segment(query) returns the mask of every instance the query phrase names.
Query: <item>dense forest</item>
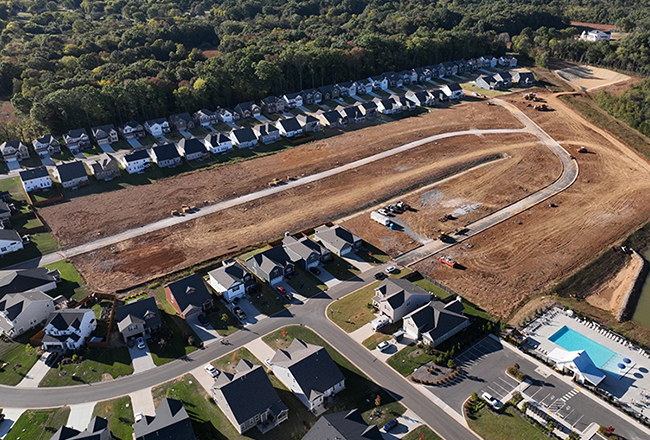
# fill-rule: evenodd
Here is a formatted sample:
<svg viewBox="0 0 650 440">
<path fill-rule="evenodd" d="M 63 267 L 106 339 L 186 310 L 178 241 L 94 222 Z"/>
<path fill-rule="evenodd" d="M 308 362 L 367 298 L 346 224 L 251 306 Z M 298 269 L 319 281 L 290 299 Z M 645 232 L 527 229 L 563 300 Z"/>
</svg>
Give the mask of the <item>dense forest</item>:
<svg viewBox="0 0 650 440">
<path fill-rule="evenodd" d="M 512 42 L 512 49 L 543 64 L 549 56 L 602 64 L 646 74 L 649 68 L 650 0 L 438 0 L 201 0 L 160 1 L 128 0 L 0 0 L 0 96 L 11 100 L 22 121 L 19 125 L 4 125 L 0 136 L 28 138 L 47 132 L 59 134 L 73 128 L 111 122 L 118 124 L 133 119 L 142 120 L 205 107 L 212 109 L 279 93 L 369 76 L 374 74 L 485 54 L 502 55 Z M 568 26 L 570 20 L 616 24 L 633 35 L 619 42 L 588 44 L 574 40 L 576 29 Z"/>
<path fill-rule="evenodd" d="M 650 79 L 646 79 L 626 92 L 619 96 L 612 95 L 607 92 L 601 92 L 595 96 L 596 102 L 605 110 L 612 115 L 618 118 L 647 136 L 650 136 Z"/>
</svg>

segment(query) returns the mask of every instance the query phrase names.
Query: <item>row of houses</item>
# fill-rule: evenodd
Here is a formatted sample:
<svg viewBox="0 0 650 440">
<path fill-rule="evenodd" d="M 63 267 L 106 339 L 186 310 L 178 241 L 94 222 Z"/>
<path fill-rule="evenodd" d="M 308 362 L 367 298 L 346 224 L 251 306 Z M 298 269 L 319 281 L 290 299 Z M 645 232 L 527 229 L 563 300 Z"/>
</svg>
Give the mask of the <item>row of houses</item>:
<svg viewBox="0 0 650 440">
<path fill-rule="evenodd" d="M 536 80 L 533 73 L 528 71 L 517 71 L 511 74 L 510 72 L 504 71 L 500 71 L 490 75 L 480 75 L 475 81 L 476 86 L 484 89 L 491 90 L 507 89 L 515 85 L 522 87 L 528 87 L 534 85 Z"/>
</svg>

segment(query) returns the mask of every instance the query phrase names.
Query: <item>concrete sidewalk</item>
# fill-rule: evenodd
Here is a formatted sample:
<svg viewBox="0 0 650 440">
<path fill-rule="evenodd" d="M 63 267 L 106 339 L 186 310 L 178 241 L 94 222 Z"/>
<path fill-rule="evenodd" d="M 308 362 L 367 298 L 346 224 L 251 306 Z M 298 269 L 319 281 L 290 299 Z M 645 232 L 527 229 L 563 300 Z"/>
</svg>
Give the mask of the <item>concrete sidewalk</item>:
<svg viewBox="0 0 650 440">
<path fill-rule="evenodd" d="M 66 426 L 82 431 L 86 429 L 92 417 L 92 415 L 96 402 L 89 402 L 81 404 L 75 405 L 70 405 L 70 414 Z"/>
<path fill-rule="evenodd" d="M 2 410 L 5 417 L 4 421 L 0 422 L 0 439 L 4 438 L 5 436 L 14 424 L 19 418 L 26 409 L 20 408 L 6 408 Z"/>
<path fill-rule="evenodd" d="M 19 384 L 15 386 L 18 388 L 37 388 L 40 382 L 50 369 L 50 367 L 45 364 L 43 355 L 41 356 Z"/>
</svg>

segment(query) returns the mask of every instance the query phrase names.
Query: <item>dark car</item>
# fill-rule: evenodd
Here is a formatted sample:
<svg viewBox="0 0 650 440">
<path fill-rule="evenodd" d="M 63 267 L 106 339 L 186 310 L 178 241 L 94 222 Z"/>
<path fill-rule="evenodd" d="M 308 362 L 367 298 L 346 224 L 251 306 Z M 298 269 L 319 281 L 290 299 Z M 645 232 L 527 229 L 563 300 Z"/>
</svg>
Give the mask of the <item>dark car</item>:
<svg viewBox="0 0 650 440">
<path fill-rule="evenodd" d="M 57 353 L 51 352 L 46 356 L 46 357 L 44 361 L 47 366 L 52 366 L 56 360 L 58 356 Z"/>
<path fill-rule="evenodd" d="M 240 320 L 242 320 L 246 319 L 246 315 L 240 307 L 235 307 L 234 310 L 234 312 Z"/>
<path fill-rule="evenodd" d="M 386 278 L 387 276 L 386 274 L 382 272 L 379 272 L 374 275 L 374 278 L 378 280 L 382 280 Z"/>
<path fill-rule="evenodd" d="M 309 269 L 313 274 L 318 275 L 320 275 L 321 271 L 317 268 L 316 267 L 312 267 Z"/>
<path fill-rule="evenodd" d="M 386 423 L 383 427 L 384 431 L 387 432 L 389 431 L 398 425 L 398 420 L 396 419 L 392 419 L 392 420 Z"/>
<path fill-rule="evenodd" d="M 198 317 L 199 322 L 204 325 L 208 324 L 209 322 L 209 321 L 205 314 L 201 313 Z"/>
</svg>

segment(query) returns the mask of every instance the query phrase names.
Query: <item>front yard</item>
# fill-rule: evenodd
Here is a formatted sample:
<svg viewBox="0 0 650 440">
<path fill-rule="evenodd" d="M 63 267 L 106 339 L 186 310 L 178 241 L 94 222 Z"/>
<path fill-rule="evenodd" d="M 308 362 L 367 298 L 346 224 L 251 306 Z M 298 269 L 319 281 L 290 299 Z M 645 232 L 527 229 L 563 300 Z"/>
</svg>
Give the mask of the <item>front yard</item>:
<svg viewBox="0 0 650 440">
<path fill-rule="evenodd" d="M 282 337 L 282 328 L 262 338 L 265 343 L 275 350 L 288 347 L 295 338 L 299 338 L 305 342 L 325 347 L 345 377 L 346 389 L 338 394 L 338 400 L 327 412 L 332 413 L 358 408 L 366 422 L 377 425 L 381 427 L 390 420 L 403 414 L 406 409 L 390 395 L 358 369 L 348 360 L 316 334 L 307 328 L 299 326 L 285 327 L 288 336 Z M 375 399 L 378 394 L 380 397 L 381 403 L 379 407 L 380 415 L 374 417 L 375 407 Z"/>
<path fill-rule="evenodd" d="M 353 277 L 359 274 L 361 271 L 340 257 L 332 253 L 332 259 L 329 261 L 323 264 L 323 268 L 333 276 L 340 280 L 348 280 Z"/>
<path fill-rule="evenodd" d="M 98 416 L 108 420 L 108 426 L 115 439 L 120 440 L 132 440 L 133 436 L 133 430 L 132 426 L 135 422 L 131 399 L 128 395 L 115 399 L 96 403 L 92 416 Z"/>
<path fill-rule="evenodd" d="M 289 305 L 285 297 L 270 286 L 258 279 L 257 280 L 257 286 L 248 294 L 247 298 L 260 313 L 270 316 L 284 309 Z"/>
<path fill-rule="evenodd" d="M 296 266 L 294 275 L 288 282 L 289 285 L 295 289 L 300 294 L 306 297 L 311 297 L 324 291 L 327 290 L 327 286 L 312 274 Z"/>
<path fill-rule="evenodd" d="M 374 333 L 362 342 L 362 346 L 363 345 L 370 350 L 374 350 L 380 342 L 391 340 L 394 333 L 402 328 L 403 321 L 401 319 L 394 323 L 385 326 L 379 329 Z"/>
<path fill-rule="evenodd" d="M 425 364 L 434 360 L 438 355 L 430 355 L 426 353 L 424 349 L 419 348 L 415 345 L 411 345 L 403 348 L 394 355 L 389 358 L 387 362 L 394 369 L 405 377 L 412 373 L 415 369 Z"/>
<path fill-rule="evenodd" d="M 421 425 L 403 437 L 402 436 L 402 440 L 444 440 L 440 437 L 427 426 L 425 425 Z"/>
<path fill-rule="evenodd" d="M 4 179 L 0 179 L 0 192 L 5 191 L 9 192 L 13 200 L 25 201 L 27 198 L 20 177 L 12 177 L 14 178 Z"/>
<path fill-rule="evenodd" d="M 66 386 L 92 383 L 114 379 L 121 376 L 129 375 L 133 373 L 130 356 L 126 347 L 121 348 L 87 348 L 79 352 L 79 357 L 84 359 L 78 363 L 73 363 L 66 365 L 59 365 L 59 367 L 50 369 L 38 386 L 40 387 L 51 387 Z"/>
<path fill-rule="evenodd" d="M 32 330 L 10 342 L 0 341 L 0 384 L 7 385 L 16 385 L 21 382 L 25 376 L 37 361 L 39 357 L 36 353 L 36 349 L 28 344 L 29 338 L 35 334 L 38 330 Z M 5 367 L 1 366 L 7 363 Z"/>
<path fill-rule="evenodd" d="M 381 283 L 377 281 L 342 298 L 330 304 L 327 310 L 327 315 L 331 320 L 348 333 L 356 330 L 375 319 L 374 308 L 367 306 L 372 303 L 372 300 L 375 294 L 375 288 Z"/>
<path fill-rule="evenodd" d="M 357 251 L 357 255 L 363 260 L 367 262 L 375 265 L 382 264 L 388 262 L 392 257 L 386 253 L 378 248 L 367 242 L 364 242 L 363 248 Z"/>
<path fill-rule="evenodd" d="M 197 346 L 189 344 L 189 337 L 192 336 L 196 342 L 200 341 L 194 332 L 184 319 L 177 315 L 171 315 L 160 309 L 161 317 L 163 321 L 163 327 L 153 337 L 148 343 L 154 363 L 158 366 L 163 365 L 174 360 L 182 357 L 196 350 Z"/>
<path fill-rule="evenodd" d="M 59 408 L 39 410 L 27 410 L 21 415 L 12 427 L 10 431 L 4 438 L 6 440 L 50 440 L 54 433 L 59 429 L 66 424 L 70 413 L 70 409 L 68 406 Z"/>
<path fill-rule="evenodd" d="M 215 300 L 214 303 L 215 307 L 207 315 L 210 324 L 220 335 L 225 336 L 233 333 L 242 328 L 240 321 L 234 316 L 220 300 Z"/>
<path fill-rule="evenodd" d="M 513 407 L 509 406 L 501 415 L 496 415 L 486 407 L 484 407 L 467 418 L 467 422 L 472 430 L 485 440 L 547 440 L 548 438 L 543 432 L 531 424 L 520 416 Z"/>
</svg>

